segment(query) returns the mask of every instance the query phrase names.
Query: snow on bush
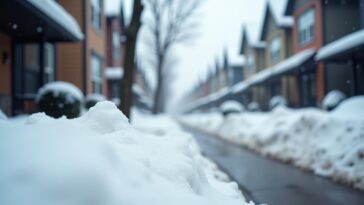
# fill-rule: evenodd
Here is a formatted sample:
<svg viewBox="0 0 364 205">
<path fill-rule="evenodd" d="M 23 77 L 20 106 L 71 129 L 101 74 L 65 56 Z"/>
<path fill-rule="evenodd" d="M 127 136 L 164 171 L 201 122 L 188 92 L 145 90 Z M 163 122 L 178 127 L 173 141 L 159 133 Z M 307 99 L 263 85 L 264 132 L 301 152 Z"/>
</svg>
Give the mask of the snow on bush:
<svg viewBox="0 0 364 205">
<path fill-rule="evenodd" d="M 240 113 L 244 111 L 244 108 L 242 104 L 234 100 L 229 100 L 224 102 L 223 102 L 220 107 L 220 111 L 222 112 L 224 116 L 228 115 L 232 113 Z"/>
<path fill-rule="evenodd" d="M 52 82 L 45 85 L 39 89 L 36 98 L 36 102 L 40 111 L 43 112 L 52 117 L 57 118 L 64 116 L 68 118 L 73 118 L 78 117 L 81 111 L 81 103 L 83 99 L 83 95 L 81 91 L 77 87 L 70 83 L 66 82 L 59 81 L 57 82 Z"/>
<path fill-rule="evenodd" d="M 70 120 L 65 118 L 55 119 L 49 117 L 42 113 L 32 115 L 23 123 L 16 123 L 9 121 L 0 121 L 1 138 L 0 147 L 0 204 L 29 204 L 46 205 L 50 204 L 107 205 L 126 204 L 130 205 L 153 204 L 157 205 L 184 204 L 198 205 L 205 204 L 246 204 L 235 183 L 229 183 L 218 180 L 208 175 L 209 168 L 203 167 L 206 163 L 189 136 L 179 134 L 160 136 L 146 134 L 136 130 L 128 124 L 128 120 L 116 107 L 112 102 L 101 102 L 92 108 L 80 118 Z M 223 187 L 225 191 L 217 191 Z"/>
<path fill-rule="evenodd" d="M 315 173 L 319 175 L 332 178 L 337 181 L 348 183 L 364 191 L 364 111 L 363 107 L 364 103 L 364 97 L 362 96 L 346 100 L 336 109 L 332 112 L 328 113 L 314 108 L 294 110 L 283 107 L 279 107 L 272 112 L 268 113 L 245 113 L 242 115 L 235 115 L 225 119 L 220 119 L 212 115 L 193 115 L 187 116 L 181 119 L 184 123 L 202 130 L 216 134 L 225 139 L 237 144 L 239 144 L 256 151 L 264 155 L 276 158 L 307 170 L 311 170 Z"/>
<path fill-rule="evenodd" d="M 89 109 L 94 106 L 99 102 L 106 101 L 106 97 L 100 94 L 92 94 L 87 96 L 86 96 L 84 101 L 84 105 L 86 109 Z"/>
<path fill-rule="evenodd" d="M 256 102 L 250 102 L 247 107 L 248 111 L 253 112 L 255 112 L 260 111 L 260 107 L 258 103 Z"/>
<path fill-rule="evenodd" d="M 336 90 L 332 90 L 327 94 L 323 100 L 322 104 L 322 108 L 325 110 L 330 111 L 332 110 L 340 104 L 346 98 L 345 94 L 340 91 Z"/>
<path fill-rule="evenodd" d="M 272 97 L 269 103 L 270 109 L 271 110 L 272 110 L 277 107 L 280 106 L 287 106 L 288 104 L 286 98 L 285 98 L 282 96 L 275 96 L 273 97 Z"/>
</svg>

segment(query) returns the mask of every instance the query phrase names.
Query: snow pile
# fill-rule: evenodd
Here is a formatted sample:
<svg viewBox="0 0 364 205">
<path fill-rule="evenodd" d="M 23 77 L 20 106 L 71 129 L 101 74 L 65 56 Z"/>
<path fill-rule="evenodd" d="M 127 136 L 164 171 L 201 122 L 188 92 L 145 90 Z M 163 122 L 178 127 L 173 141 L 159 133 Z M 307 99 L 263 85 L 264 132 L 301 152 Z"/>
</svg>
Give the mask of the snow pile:
<svg viewBox="0 0 364 205">
<path fill-rule="evenodd" d="M 200 149 L 198 145 L 193 136 L 188 133 L 184 132 L 176 122 L 169 116 L 165 115 L 151 116 L 142 112 L 142 111 L 135 108 L 132 111 L 133 115 L 134 115 L 132 123 L 137 129 L 146 133 L 151 133 L 162 137 L 169 136 L 179 136 L 185 138 L 193 149 L 200 154 Z M 200 162 L 209 183 L 216 189 L 228 196 L 235 198 L 242 198 L 241 192 L 238 190 L 238 186 L 235 182 L 231 182 L 229 178 L 225 173 L 221 171 L 215 163 L 199 154 L 195 158 Z"/>
<path fill-rule="evenodd" d="M 192 115 L 182 118 L 181 121 L 188 125 L 193 126 L 201 130 L 213 133 L 231 142 L 239 144 L 256 151 L 263 155 L 276 158 L 307 170 L 311 170 L 316 174 L 327 177 L 330 177 L 337 181 L 348 183 L 364 191 L 364 112 L 363 108 L 364 102 L 364 97 L 360 96 L 344 101 L 337 109 L 330 113 L 317 109 L 309 109 L 293 110 L 283 107 L 279 107 L 270 113 L 245 113 L 237 115 L 229 116 L 225 119 L 221 120 L 210 115 Z"/>
<path fill-rule="evenodd" d="M 288 104 L 286 98 L 285 98 L 282 96 L 276 96 L 272 97 L 269 103 L 270 109 L 272 110 L 277 107 L 280 106 L 287 106 Z"/>
<path fill-rule="evenodd" d="M 136 130 L 128 124 L 128 119 L 110 102 L 102 102 L 94 106 L 82 117 L 70 120 L 64 118 L 54 119 L 40 113 L 32 115 L 23 123 L 17 123 L 1 120 L 0 125 L 1 134 L 0 153 L 0 204 L 36 204 L 40 205 L 57 204 L 84 204 L 107 205 L 126 204 L 130 205 L 153 204 L 159 205 L 168 204 L 245 204 L 241 195 L 234 188 L 234 184 L 224 182 L 211 178 L 207 175 L 199 152 L 186 136 L 174 135 L 157 136 L 143 133 Z M 226 192 L 221 192 L 216 189 L 215 183 L 225 187 Z"/>
<path fill-rule="evenodd" d="M 56 81 L 58 82 L 54 82 L 48 83 L 38 90 L 38 92 L 36 98 L 36 102 L 39 102 L 41 98 L 45 95 L 50 92 L 52 92 L 54 97 L 58 97 L 61 93 L 65 94 L 67 103 L 72 103 L 76 100 L 82 102 L 83 98 L 83 95 L 81 91 L 74 85 L 70 83 L 61 81 Z"/>
<path fill-rule="evenodd" d="M 326 95 L 322 103 L 322 108 L 329 111 L 333 109 L 339 105 L 346 97 L 345 94 L 340 91 L 336 90 L 332 90 Z"/>
<path fill-rule="evenodd" d="M 7 118 L 6 114 L 0 109 L 0 120 L 6 120 Z"/>
</svg>

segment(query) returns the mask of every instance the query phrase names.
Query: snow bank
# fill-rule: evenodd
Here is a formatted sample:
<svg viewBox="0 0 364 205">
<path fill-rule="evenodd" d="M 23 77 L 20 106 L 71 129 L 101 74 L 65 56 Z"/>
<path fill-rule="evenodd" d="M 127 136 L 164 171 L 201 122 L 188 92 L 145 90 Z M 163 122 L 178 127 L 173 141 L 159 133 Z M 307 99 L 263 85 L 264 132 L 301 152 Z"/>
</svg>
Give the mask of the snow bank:
<svg viewBox="0 0 364 205">
<path fill-rule="evenodd" d="M 42 97 L 44 95 L 50 92 L 53 93 L 53 97 L 57 97 L 62 93 L 66 94 L 66 97 L 67 103 L 73 103 L 75 99 L 81 102 L 82 102 L 83 98 L 83 95 L 81 91 L 74 85 L 70 83 L 61 81 L 58 81 L 54 82 L 48 83 L 38 90 L 38 92 L 36 98 L 36 102 L 40 102 L 39 101 Z"/>
<path fill-rule="evenodd" d="M 7 118 L 6 114 L 0 109 L 0 120 L 6 120 Z"/>
<path fill-rule="evenodd" d="M 339 118 L 360 118 L 364 120 L 364 96 L 355 96 L 357 97 L 352 97 L 343 101 L 331 114 Z"/>
<path fill-rule="evenodd" d="M 245 113 L 237 115 L 229 116 L 224 120 L 213 114 L 205 115 L 189 115 L 180 120 L 189 125 L 208 132 L 213 133 L 231 142 L 239 144 L 256 151 L 264 155 L 276 158 L 307 170 L 311 170 L 316 174 L 327 177 L 330 177 L 337 181 L 348 183 L 360 189 L 364 190 L 364 120 L 364 110 L 361 108 L 364 103 L 363 97 L 358 97 L 343 102 L 337 109 L 330 113 L 316 109 L 309 109 L 293 110 L 283 107 L 279 107 L 270 113 Z"/>
<path fill-rule="evenodd" d="M 159 136 L 143 133 L 136 130 L 128 124 L 128 119 L 110 102 L 100 102 L 80 118 L 69 120 L 64 118 L 54 119 L 40 113 L 32 115 L 23 123 L 0 120 L 1 139 L 0 146 L 0 204 L 36 204 L 40 205 L 57 204 L 99 204 L 107 205 L 126 204 L 130 205 L 153 204 L 160 205 L 181 204 L 244 204 L 241 194 L 236 191 L 236 184 L 224 182 L 209 177 L 205 168 L 203 158 L 189 138 L 184 135 L 172 134 Z M 225 193 L 215 187 L 224 187 Z"/>
</svg>

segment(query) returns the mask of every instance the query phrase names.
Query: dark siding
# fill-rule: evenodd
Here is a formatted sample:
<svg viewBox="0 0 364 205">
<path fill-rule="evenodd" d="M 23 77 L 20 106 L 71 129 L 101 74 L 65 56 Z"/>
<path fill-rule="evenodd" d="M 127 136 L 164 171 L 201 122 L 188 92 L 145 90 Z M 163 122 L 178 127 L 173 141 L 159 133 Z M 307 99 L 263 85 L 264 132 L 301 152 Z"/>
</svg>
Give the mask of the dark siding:
<svg viewBox="0 0 364 205">
<path fill-rule="evenodd" d="M 360 17 L 359 0 L 346 1 L 342 1 L 336 0 L 332 0 L 323 4 L 324 10 L 323 14 L 324 16 L 324 44 L 327 44 L 336 40 L 348 34 L 358 30 L 361 26 Z"/>
</svg>

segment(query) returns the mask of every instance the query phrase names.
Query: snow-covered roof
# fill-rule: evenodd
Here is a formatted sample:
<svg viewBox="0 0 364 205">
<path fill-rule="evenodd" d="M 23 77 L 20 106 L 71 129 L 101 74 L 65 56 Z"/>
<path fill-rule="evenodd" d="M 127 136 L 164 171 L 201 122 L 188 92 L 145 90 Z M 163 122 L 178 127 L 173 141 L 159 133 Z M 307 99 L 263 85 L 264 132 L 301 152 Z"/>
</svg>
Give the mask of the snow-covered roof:
<svg viewBox="0 0 364 205">
<path fill-rule="evenodd" d="M 71 14 L 70 14 L 61 6 L 55 1 L 51 0 L 26 0 L 27 2 L 36 8 L 41 12 L 47 16 L 53 21 L 66 30 L 76 38 L 81 41 L 84 37 L 84 36 L 77 22 Z"/>
<path fill-rule="evenodd" d="M 104 7 L 105 15 L 108 16 L 118 16 L 120 14 L 121 2 L 120 0 L 107 0 L 105 1 L 104 2 Z"/>
<path fill-rule="evenodd" d="M 197 100 L 193 102 L 187 106 L 187 110 L 188 110 L 199 107 L 200 106 L 214 101 L 219 99 L 224 96 L 230 93 L 230 89 L 229 87 L 225 87 L 215 92 L 204 97 L 200 98 Z"/>
<path fill-rule="evenodd" d="M 279 27 L 292 27 L 294 23 L 294 18 L 291 16 L 286 16 L 283 14 L 283 10 L 285 7 L 286 3 L 283 1 L 275 1 L 273 4 L 271 1 L 267 3 L 271 9 L 273 17 L 274 17 L 276 22 Z"/>
<path fill-rule="evenodd" d="M 318 52 L 315 59 L 318 61 L 324 60 L 328 58 L 333 57 L 343 52 L 350 51 L 348 50 L 354 49 L 359 46 L 364 46 L 364 29 L 360 30 L 348 35 L 341 38 L 321 48 Z"/>
<path fill-rule="evenodd" d="M 246 24 L 246 30 L 245 34 L 247 35 L 248 43 L 251 47 L 256 48 L 265 48 L 266 44 L 265 42 L 261 41 L 260 42 L 259 35 L 260 31 L 261 33 L 261 28 L 260 23 L 253 23 L 249 24 Z"/>
<path fill-rule="evenodd" d="M 275 74 L 281 74 L 289 71 L 299 66 L 315 55 L 316 52 L 315 49 L 307 49 L 298 53 L 279 63 L 273 67 L 274 73 Z"/>
<path fill-rule="evenodd" d="M 238 83 L 232 87 L 231 91 L 234 95 L 235 94 L 239 92 L 242 92 L 243 91 L 249 87 L 249 83 L 246 81 L 242 81 Z"/>
<path fill-rule="evenodd" d="M 240 55 L 230 55 L 229 58 L 229 64 L 232 65 L 243 65 L 245 61 L 245 60 L 244 56 Z"/>
<path fill-rule="evenodd" d="M 269 68 L 267 68 L 253 75 L 248 79 L 250 84 L 251 85 L 258 84 L 263 82 L 273 75 L 273 69 Z"/>
<path fill-rule="evenodd" d="M 122 79 L 124 74 L 124 69 L 120 67 L 108 67 L 106 70 L 106 78 L 110 80 L 115 80 Z"/>
</svg>

